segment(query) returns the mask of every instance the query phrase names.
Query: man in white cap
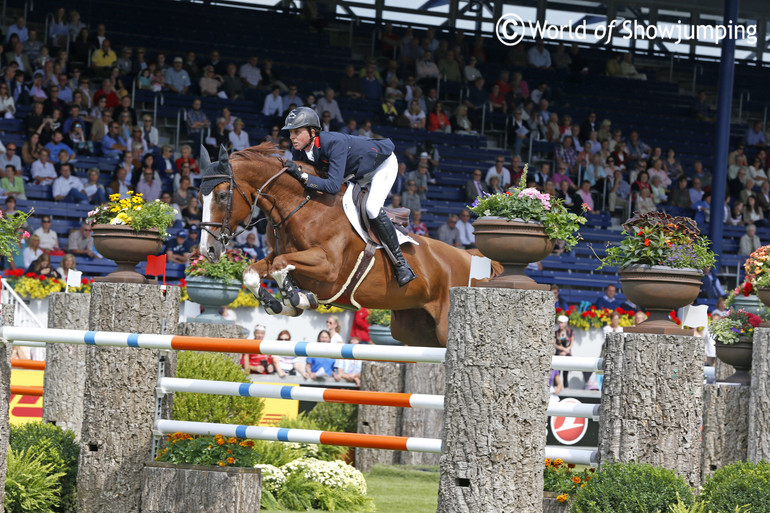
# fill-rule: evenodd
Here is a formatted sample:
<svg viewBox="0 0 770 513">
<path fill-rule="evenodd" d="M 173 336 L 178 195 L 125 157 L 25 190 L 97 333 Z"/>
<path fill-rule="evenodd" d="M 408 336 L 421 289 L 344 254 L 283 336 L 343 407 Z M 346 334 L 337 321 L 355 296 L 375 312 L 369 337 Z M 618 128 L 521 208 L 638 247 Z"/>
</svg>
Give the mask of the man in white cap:
<svg viewBox="0 0 770 513">
<path fill-rule="evenodd" d="M 183 68 L 183 61 L 182 57 L 178 56 L 173 59 L 173 66 L 165 70 L 165 79 L 167 90 L 181 94 L 186 94 L 191 84 L 191 81 L 188 73 Z"/>
</svg>

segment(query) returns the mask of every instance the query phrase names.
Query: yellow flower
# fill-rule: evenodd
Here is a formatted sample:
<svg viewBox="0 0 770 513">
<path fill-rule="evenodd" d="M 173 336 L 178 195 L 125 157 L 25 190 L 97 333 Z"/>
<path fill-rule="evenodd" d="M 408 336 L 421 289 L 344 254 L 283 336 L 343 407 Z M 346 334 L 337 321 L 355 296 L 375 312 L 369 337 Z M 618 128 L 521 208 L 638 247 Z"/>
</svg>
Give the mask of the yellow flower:
<svg viewBox="0 0 770 513">
<path fill-rule="evenodd" d="M 234 437 L 230 437 L 228 440 L 229 445 L 230 444 L 234 444 L 238 442 L 238 439 Z"/>
<path fill-rule="evenodd" d="M 225 466 L 225 462 L 221 461 L 220 462 L 219 460 L 218 465 L 221 467 Z"/>
<path fill-rule="evenodd" d="M 552 461 L 548 458 L 545 458 L 545 464 L 547 467 L 550 463 Z"/>
<path fill-rule="evenodd" d="M 131 190 L 126 194 L 131 195 L 135 194 L 133 193 L 135 192 Z"/>
<path fill-rule="evenodd" d="M 111 201 L 116 201 L 120 199 L 120 194 L 118 193 L 108 196 Z"/>
<path fill-rule="evenodd" d="M 557 467 L 563 464 L 564 463 L 562 459 L 561 458 L 557 458 L 557 459 L 553 461 L 553 465 Z"/>
<path fill-rule="evenodd" d="M 557 496 L 557 501 L 561 503 L 566 502 L 568 499 L 568 495 L 566 494 L 562 494 Z"/>
<path fill-rule="evenodd" d="M 233 463 L 234 465 L 235 459 L 232 457 L 228 457 L 227 459 L 227 463 L 232 465 Z"/>
</svg>

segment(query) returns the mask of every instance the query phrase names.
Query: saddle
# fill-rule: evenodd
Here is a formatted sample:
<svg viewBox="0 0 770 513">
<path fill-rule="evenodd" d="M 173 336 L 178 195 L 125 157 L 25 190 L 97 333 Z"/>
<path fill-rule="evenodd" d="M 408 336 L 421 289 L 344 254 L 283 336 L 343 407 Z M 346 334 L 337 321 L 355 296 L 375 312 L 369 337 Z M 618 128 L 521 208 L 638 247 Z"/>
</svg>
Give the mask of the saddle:
<svg viewBox="0 0 770 513">
<path fill-rule="evenodd" d="M 387 246 L 381 243 L 381 242 L 370 226 L 369 219 L 366 209 L 366 204 L 370 191 L 369 187 L 362 187 L 357 183 L 353 183 L 353 196 L 360 221 L 370 240 L 366 247 L 369 249 L 369 243 L 373 246 L 381 245 L 392 262 L 396 264 L 395 258 Z M 393 224 L 395 229 L 407 235 L 406 227 L 409 224 L 410 210 L 404 207 L 392 208 L 384 207 L 384 211 Z"/>
</svg>

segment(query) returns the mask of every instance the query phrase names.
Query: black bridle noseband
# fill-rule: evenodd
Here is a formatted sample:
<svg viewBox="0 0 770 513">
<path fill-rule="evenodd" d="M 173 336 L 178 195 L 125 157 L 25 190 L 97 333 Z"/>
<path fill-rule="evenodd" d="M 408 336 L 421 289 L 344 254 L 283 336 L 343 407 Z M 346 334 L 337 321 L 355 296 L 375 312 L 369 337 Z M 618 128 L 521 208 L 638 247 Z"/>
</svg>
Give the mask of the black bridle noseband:
<svg viewBox="0 0 770 513">
<path fill-rule="evenodd" d="M 289 215 L 284 218 L 277 209 L 277 200 L 274 196 L 263 191 L 277 178 L 287 170 L 284 160 L 279 158 L 282 166 L 281 170 L 266 181 L 258 191 L 252 201 L 236 182 L 231 164 L 227 163 L 227 173 L 204 175 L 201 180 L 226 180 L 229 184 L 229 204 L 221 223 L 209 222 L 202 222 L 199 226 L 207 232 L 213 239 L 224 247 L 228 245 L 231 239 L 256 225 L 257 221 L 253 220 L 258 209 L 257 202 L 261 195 L 272 200 L 272 205 L 266 217 L 271 223 L 276 239 L 278 238 L 278 229 L 291 217 L 310 200 L 309 194 Z M 250 215 L 248 224 L 235 233 L 231 232 L 230 225 L 233 209 L 233 199 L 236 190 L 247 203 L 251 205 Z M 273 221 L 273 210 L 281 217 L 278 223 Z M 220 229 L 218 234 L 211 231 L 208 227 Z"/>
</svg>

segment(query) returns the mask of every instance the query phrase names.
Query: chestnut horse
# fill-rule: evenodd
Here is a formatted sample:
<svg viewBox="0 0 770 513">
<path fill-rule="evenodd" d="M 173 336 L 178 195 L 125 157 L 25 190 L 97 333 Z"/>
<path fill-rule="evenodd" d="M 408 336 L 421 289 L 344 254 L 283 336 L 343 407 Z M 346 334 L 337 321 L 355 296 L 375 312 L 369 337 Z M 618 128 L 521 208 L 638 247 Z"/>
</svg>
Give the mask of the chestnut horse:
<svg viewBox="0 0 770 513">
<path fill-rule="evenodd" d="M 291 275 L 298 287 L 313 293 L 322 302 L 333 297 L 345 288 L 354 267 L 366 244 L 352 227 L 343 210 L 342 202 L 345 184 L 336 196 L 305 189 L 296 179 L 283 173 L 283 161 L 277 157 L 278 150 L 271 142 L 232 153 L 228 161 L 227 151 L 221 149 L 218 163 L 211 164 L 207 153 L 202 149 L 201 169 L 206 170 L 203 181 L 221 182 L 203 197 L 203 230 L 200 242 L 200 252 L 212 260 L 218 259 L 227 243 L 242 222 L 249 222 L 258 207 L 267 217 L 268 256 L 249 267 L 244 274 L 244 285 L 264 301 L 266 292 L 261 287 L 261 280 L 292 266 Z M 382 251 L 376 251 L 373 267 L 355 292 L 354 298 L 362 307 L 392 310 L 391 335 L 405 344 L 423 346 L 446 346 L 450 287 L 468 285 L 472 253 L 434 239 L 411 235 L 420 245 L 404 244 L 401 251 L 419 278 L 400 288 L 394 277 L 392 265 Z M 281 314 L 296 315 L 300 313 L 285 301 Z M 318 174 L 311 166 L 303 165 L 303 172 Z M 298 307 L 308 309 L 308 304 Z"/>
</svg>

